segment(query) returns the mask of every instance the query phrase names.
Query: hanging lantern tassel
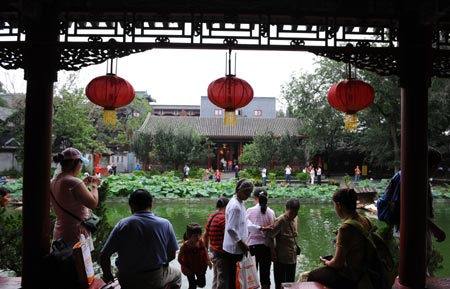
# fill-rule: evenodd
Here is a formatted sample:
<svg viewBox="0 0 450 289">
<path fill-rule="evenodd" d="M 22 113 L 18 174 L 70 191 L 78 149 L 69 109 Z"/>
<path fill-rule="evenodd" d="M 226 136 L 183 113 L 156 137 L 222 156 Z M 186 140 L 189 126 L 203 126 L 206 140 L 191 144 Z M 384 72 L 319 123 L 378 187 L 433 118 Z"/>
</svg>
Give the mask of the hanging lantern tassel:
<svg viewBox="0 0 450 289">
<path fill-rule="evenodd" d="M 225 110 L 224 121 L 224 125 L 229 126 L 235 126 L 236 124 L 236 114 L 235 110 Z"/>
<path fill-rule="evenodd" d="M 358 119 L 356 113 L 352 114 L 346 113 L 344 117 L 344 126 L 345 130 L 351 131 L 357 129 Z"/>
<path fill-rule="evenodd" d="M 356 113 L 368 107 L 373 103 L 375 95 L 373 87 L 369 84 L 357 79 L 348 79 L 334 84 L 329 91 L 327 97 L 329 104 L 334 108 L 345 113 L 344 124 L 344 130 L 356 130 L 357 128 L 358 121 Z"/>
<path fill-rule="evenodd" d="M 97 77 L 90 81 L 85 90 L 87 98 L 95 104 L 104 108 L 104 113 L 103 120 L 105 125 L 114 125 L 117 123 L 116 112 L 116 108 L 125 106 L 132 102 L 135 96 L 135 92 L 131 84 L 124 79 L 119 77 L 111 73 L 104 76 Z"/>
<path fill-rule="evenodd" d="M 116 125 L 117 120 L 116 111 L 115 109 L 104 109 L 104 111 L 103 120 L 105 125 Z"/>
</svg>

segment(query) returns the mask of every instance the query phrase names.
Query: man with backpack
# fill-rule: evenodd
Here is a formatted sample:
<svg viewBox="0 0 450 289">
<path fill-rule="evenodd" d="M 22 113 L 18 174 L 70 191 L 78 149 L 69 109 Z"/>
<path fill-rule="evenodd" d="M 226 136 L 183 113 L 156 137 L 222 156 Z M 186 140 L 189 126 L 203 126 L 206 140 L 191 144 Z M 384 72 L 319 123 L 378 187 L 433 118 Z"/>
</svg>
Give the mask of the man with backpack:
<svg viewBox="0 0 450 289">
<path fill-rule="evenodd" d="M 401 173 L 400 171 L 395 174 L 386 188 L 383 196 L 377 201 L 378 219 L 387 223 L 388 225 L 393 226 L 393 232 L 395 237 L 400 237 L 400 185 Z M 427 220 L 426 243 L 426 254 L 427 264 L 429 263 L 432 251 L 432 235 L 435 237 L 437 242 L 443 242 L 446 238 L 446 234 L 441 228 L 434 223 L 434 218 L 433 197 L 431 189 L 431 184 L 428 184 L 427 197 L 427 209 L 426 214 Z M 442 159 L 441 153 L 437 150 L 429 146 L 428 153 L 428 172 L 431 173 L 435 171 Z M 430 275 L 428 271 L 426 275 Z"/>
</svg>

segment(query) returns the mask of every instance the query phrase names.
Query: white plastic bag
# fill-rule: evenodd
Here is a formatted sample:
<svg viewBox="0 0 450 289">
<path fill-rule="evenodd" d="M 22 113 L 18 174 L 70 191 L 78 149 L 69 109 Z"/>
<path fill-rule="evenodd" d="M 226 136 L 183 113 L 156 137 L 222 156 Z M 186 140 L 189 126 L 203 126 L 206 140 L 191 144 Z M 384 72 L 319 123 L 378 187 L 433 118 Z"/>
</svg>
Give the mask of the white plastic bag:
<svg viewBox="0 0 450 289">
<path fill-rule="evenodd" d="M 255 289 L 260 287 L 259 279 L 258 274 L 256 267 L 255 256 L 244 256 L 242 260 L 237 263 L 236 274 L 236 289 Z"/>
<path fill-rule="evenodd" d="M 75 244 L 73 248 L 75 260 L 78 265 L 78 269 L 81 267 L 85 269 L 80 269 L 84 274 L 80 274 L 79 277 L 83 276 L 86 280 L 89 285 L 93 282 L 95 277 L 91 255 L 91 252 L 89 244 L 89 240 L 85 238 L 84 234 L 81 234 L 80 241 Z"/>
</svg>

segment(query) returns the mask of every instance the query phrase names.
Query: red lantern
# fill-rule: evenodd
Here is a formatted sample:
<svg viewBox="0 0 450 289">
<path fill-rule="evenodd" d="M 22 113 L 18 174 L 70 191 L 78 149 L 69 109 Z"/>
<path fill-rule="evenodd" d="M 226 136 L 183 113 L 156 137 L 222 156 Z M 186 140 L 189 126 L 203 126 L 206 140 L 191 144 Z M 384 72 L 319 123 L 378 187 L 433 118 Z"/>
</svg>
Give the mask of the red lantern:
<svg viewBox="0 0 450 289">
<path fill-rule="evenodd" d="M 207 92 L 208 92 L 208 97 L 211 102 L 217 106 L 225 109 L 224 125 L 236 125 L 236 117 L 235 110 L 245 106 L 253 99 L 253 90 L 249 83 L 242 79 L 238 78 L 233 75 L 227 75 L 227 76 L 215 80 L 209 84 Z"/>
<path fill-rule="evenodd" d="M 111 73 L 106 75 L 94 78 L 87 86 L 85 92 L 89 100 L 95 104 L 104 107 L 104 123 L 115 125 L 116 123 L 116 108 L 127 105 L 132 102 L 135 96 L 135 92 L 131 84 L 124 79 L 119 77 Z"/>
<path fill-rule="evenodd" d="M 331 87 L 328 93 L 328 101 L 330 105 L 336 109 L 345 112 L 345 117 L 344 121 L 346 130 L 352 130 L 357 128 L 357 118 L 356 114 L 357 112 L 370 106 L 374 100 L 374 90 L 372 86 L 365 82 L 357 79 L 350 78 L 335 84 Z"/>
</svg>

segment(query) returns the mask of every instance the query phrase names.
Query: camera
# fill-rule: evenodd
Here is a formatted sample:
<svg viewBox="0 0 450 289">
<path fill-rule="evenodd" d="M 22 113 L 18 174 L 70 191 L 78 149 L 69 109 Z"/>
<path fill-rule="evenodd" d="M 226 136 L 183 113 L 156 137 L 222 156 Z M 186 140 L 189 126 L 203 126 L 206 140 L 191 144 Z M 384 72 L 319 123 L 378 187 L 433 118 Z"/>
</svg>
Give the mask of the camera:
<svg viewBox="0 0 450 289">
<path fill-rule="evenodd" d="M 327 260 L 331 260 L 333 257 L 333 255 L 327 255 L 325 256 L 320 257 Z"/>
</svg>

